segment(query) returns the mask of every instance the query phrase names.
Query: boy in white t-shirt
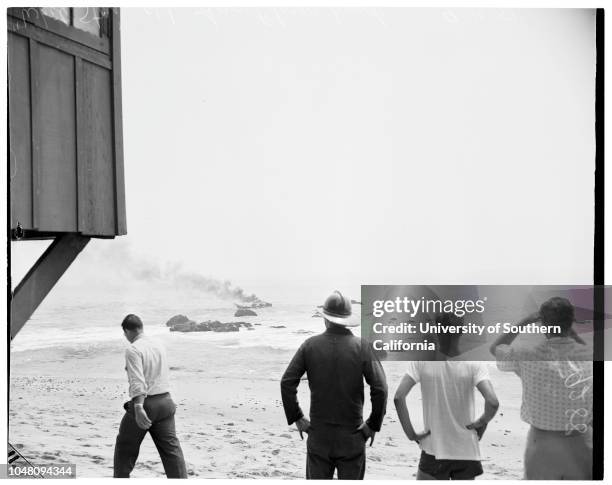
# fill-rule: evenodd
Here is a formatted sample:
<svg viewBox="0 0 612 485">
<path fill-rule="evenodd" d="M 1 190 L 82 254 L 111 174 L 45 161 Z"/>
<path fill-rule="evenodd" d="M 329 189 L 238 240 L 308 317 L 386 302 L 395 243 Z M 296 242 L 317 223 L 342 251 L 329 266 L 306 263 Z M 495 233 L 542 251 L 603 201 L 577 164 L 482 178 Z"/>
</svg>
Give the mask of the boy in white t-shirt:
<svg viewBox="0 0 612 485">
<path fill-rule="evenodd" d="M 479 445 L 488 423 L 496 414 L 499 404 L 491 383 L 486 365 L 480 362 L 450 361 L 445 359 L 458 355 L 457 346 L 460 333 L 452 337 L 445 338 L 438 346 L 438 361 L 409 361 L 407 371 L 396 392 L 394 401 L 402 427 L 410 440 L 418 443 L 422 451 L 416 479 L 457 479 L 470 480 L 483 473 Z M 423 414 L 425 431 L 419 434 L 413 429 L 406 403 L 406 396 L 417 383 L 421 383 Z M 485 400 L 485 409 L 483 415 L 476 419 L 474 397 L 476 388 Z"/>
</svg>

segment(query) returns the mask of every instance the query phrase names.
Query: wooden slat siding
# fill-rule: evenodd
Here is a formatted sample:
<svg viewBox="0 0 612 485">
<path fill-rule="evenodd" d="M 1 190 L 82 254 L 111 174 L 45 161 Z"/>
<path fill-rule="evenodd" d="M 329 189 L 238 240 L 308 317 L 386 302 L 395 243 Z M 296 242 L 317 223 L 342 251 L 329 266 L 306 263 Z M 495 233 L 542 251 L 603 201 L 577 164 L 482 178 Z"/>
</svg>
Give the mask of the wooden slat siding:
<svg viewBox="0 0 612 485">
<path fill-rule="evenodd" d="M 112 85 L 113 113 L 113 135 L 114 157 L 115 183 L 115 234 L 120 235 L 127 234 L 125 195 L 124 162 L 123 155 L 123 139 L 122 106 L 121 67 L 120 19 L 120 8 L 111 8 L 110 12 L 112 27 L 112 34 L 111 38 L 112 46 L 112 54 L 113 72 Z"/>
<path fill-rule="evenodd" d="M 87 195 L 85 187 L 86 181 L 86 159 L 88 134 L 84 127 L 85 117 L 83 111 L 85 106 L 84 101 L 86 95 L 84 91 L 83 72 L 83 61 L 80 57 L 75 57 L 75 76 L 74 80 L 75 84 L 75 107 L 76 127 L 77 181 L 77 217 L 78 231 L 80 232 L 87 228 L 86 206 L 87 202 Z"/>
<path fill-rule="evenodd" d="M 21 127 L 10 128 L 9 137 L 20 136 L 27 140 L 26 147 L 30 148 L 31 172 L 28 182 L 30 189 L 29 201 L 12 204 L 21 211 L 31 212 L 30 221 L 18 219 L 29 238 L 50 237 L 57 233 L 79 231 L 88 236 L 107 238 L 126 233 L 121 97 L 119 9 L 111 9 L 108 25 L 110 36 L 115 35 L 115 42 L 111 42 L 112 57 L 102 55 L 98 52 L 27 22 L 20 23 L 9 15 L 9 36 L 19 39 L 29 46 L 29 57 L 24 61 L 29 72 L 29 83 L 20 83 L 20 87 L 25 89 L 29 103 L 22 103 L 9 91 L 9 104 L 26 110 L 24 117 L 29 115 L 29 133 Z M 112 73 L 113 59 L 117 61 L 117 70 Z M 20 146 L 17 141 L 10 141 L 16 147 Z"/>
<path fill-rule="evenodd" d="M 40 7 L 13 7 L 7 9 L 7 13 L 10 17 L 18 22 L 24 27 L 27 25 L 35 25 L 38 27 L 64 37 L 105 54 L 110 54 L 110 43 L 108 38 L 95 36 L 90 33 L 65 24 L 58 20 L 45 15 L 40 11 Z"/>
<path fill-rule="evenodd" d="M 30 94 L 29 41 L 27 38 L 9 33 L 7 39 L 8 43 L 9 125 L 9 179 L 11 214 L 10 228 L 15 229 L 20 222 L 22 229 L 32 229 L 32 154 L 31 131 Z"/>
<path fill-rule="evenodd" d="M 39 47 L 36 41 L 31 38 L 29 40 L 29 61 L 30 83 L 30 107 L 31 129 L 31 142 L 32 186 L 31 190 L 32 198 L 32 229 L 38 229 L 39 225 L 41 182 L 40 135 L 40 100 L 39 96 L 40 92 L 39 75 Z"/>
<path fill-rule="evenodd" d="M 109 56 L 66 38 L 45 30 L 35 25 L 25 22 L 19 21 L 11 17 L 7 17 L 7 27 L 9 32 L 25 36 L 44 44 L 82 58 L 111 70 L 112 64 Z"/>
<path fill-rule="evenodd" d="M 39 45 L 39 68 L 37 74 L 39 78 L 39 125 L 38 129 L 40 146 L 40 180 L 45 182 L 40 184 L 39 219 L 38 229 L 42 231 L 55 231 L 76 232 L 77 226 L 76 135 L 74 68 L 74 57 L 50 47 Z"/>
<path fill-rule="evenodd" d="M 83 235 L 115 235 L 115 181 L 113 140 L 112 109 L 112 74 L 108 71 L 93 64 L 83 61 L 83 91 L 88 95 L 82 100 L 83 106 L 82 111 L 83 121 L 80 127 L 88 141 L 86 149 L 82 154 L 83 158 L 81 165 L 85 167 L 84 186 L 86 195 L 84 218 L 86 222 L 82 230 Z"/>
</svg>

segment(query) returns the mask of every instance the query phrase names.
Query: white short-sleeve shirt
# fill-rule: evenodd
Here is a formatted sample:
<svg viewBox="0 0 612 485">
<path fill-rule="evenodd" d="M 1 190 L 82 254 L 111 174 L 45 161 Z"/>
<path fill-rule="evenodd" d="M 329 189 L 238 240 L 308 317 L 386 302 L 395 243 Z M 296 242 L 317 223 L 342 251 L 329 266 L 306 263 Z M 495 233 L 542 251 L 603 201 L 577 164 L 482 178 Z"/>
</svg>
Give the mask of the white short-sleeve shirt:
<svg viewBox="0 0 612 485">
<path fill-rule="evenodd" d="M 424 425 L 424 431 L 431 431 L 431 434 L 423 439 L 420 444 L 422 450 L 438 459 L 481 460 L 478 437 L 476 431 L 467 429 L 467 425 L 475 421 L 475 392 L 477 384 L 489 378 L 488 370 L 485 364 L 480 362 L 448 361 L 415 361 L 408 363 L 407 375 L 421 385 Z"/>
</svg>

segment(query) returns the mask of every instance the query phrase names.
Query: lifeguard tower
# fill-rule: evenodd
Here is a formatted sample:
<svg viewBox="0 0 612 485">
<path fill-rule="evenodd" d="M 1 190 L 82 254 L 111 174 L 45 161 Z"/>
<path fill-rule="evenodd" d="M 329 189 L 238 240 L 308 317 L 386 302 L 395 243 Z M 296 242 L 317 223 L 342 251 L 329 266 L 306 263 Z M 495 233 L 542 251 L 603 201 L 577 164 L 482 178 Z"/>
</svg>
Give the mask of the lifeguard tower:
<svg viewBox="0 0 612 485">
<path fill-rule="evenodd" d="M 21 240 L 47 239 L 54 240 L 13 291 L 11 300 L 10 337 L 14 338 L 52 288 L 91 238 L 111 238 L 126 234 L 122 130 L 119 9 L 95 7 L 79 8 L 11 8 L 7 9 L 8 39 L 8 124 L 10 208 L 10 234 L 12 241 Z"/>
</svg>

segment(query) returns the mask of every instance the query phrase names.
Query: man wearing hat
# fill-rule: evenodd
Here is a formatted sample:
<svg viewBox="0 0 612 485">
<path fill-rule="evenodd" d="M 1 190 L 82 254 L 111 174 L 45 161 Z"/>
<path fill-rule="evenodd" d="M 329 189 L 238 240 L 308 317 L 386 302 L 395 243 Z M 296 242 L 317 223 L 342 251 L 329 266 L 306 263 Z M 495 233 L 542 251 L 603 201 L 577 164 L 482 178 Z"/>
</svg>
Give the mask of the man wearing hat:
<svg viewBox="0 0 612 485">
<path fill-rule="evenodd" d="M 300 346 L 281 379 L 281 390 L 284 409 L 289 425 L 295 423 L 303 439 L 303 432 L 308 433 L 306 479 L 332 479 L 336 468 L 339 479 L 363 479 L 365 472 L 365 443 L 369 438 L 372 446 L 375 433 L 379 431 L 386 411 L 387 387 L 384 371 L 381 364 L 372 353 L 369 345 L 350 331 L 348 327 L 359 325 L 359 321 L 353 318 L 350 300 L 336 290 L 325 302 L 322 311 L 326 329 L 323 333 L 308 339 Z M 310 421 L 305 418 L 297 399 L 297 389 L 303 374 L 307 374 L 311 394 Z M 372 410 L 368 419 L 363 422 L 364 378 L 369 385 Z"/>
</svg>

